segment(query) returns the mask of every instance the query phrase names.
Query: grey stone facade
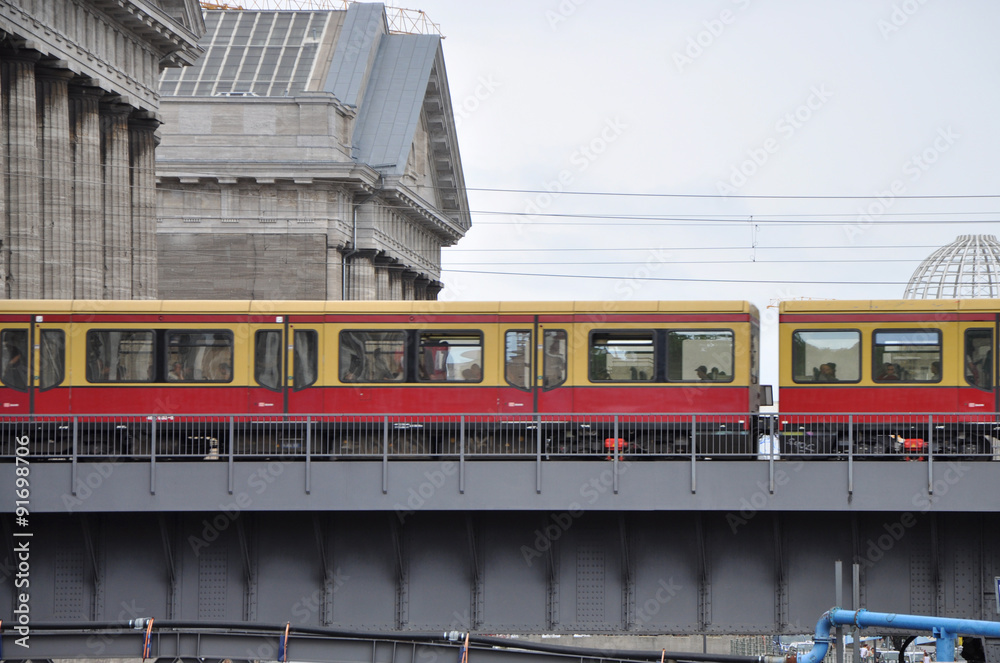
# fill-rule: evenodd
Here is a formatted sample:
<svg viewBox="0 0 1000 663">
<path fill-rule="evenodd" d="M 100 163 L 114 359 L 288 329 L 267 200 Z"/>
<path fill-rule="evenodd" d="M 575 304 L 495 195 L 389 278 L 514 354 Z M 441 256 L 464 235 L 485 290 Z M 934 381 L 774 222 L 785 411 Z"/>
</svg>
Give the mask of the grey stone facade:
<svg viewBox="0 0 1000 663">
<path fill-rule="evenodd" d="M 356 3 L 344 11 L 257 12 L 206 11 L 205 59 L 187 71 L 165 72 L 161 80 L 162 142 L 157 151 L 159 293 L 164 298 L 289 299 L 435 299 L 440 288 L 440 250 L 461 238 L 471 225 L 439 35 L 389 35 L 383 5 Z"/>
<path fill-rule="evenodd" d="M 157 81 L 163 67 L 190 65 L 200 53 L 197 42 L 205 27 L 197 0 L 6 0 L 0 4 L 0 183 L 0 298 L 156 298 L 154 151 L 159 105 Z"/>
</svg>

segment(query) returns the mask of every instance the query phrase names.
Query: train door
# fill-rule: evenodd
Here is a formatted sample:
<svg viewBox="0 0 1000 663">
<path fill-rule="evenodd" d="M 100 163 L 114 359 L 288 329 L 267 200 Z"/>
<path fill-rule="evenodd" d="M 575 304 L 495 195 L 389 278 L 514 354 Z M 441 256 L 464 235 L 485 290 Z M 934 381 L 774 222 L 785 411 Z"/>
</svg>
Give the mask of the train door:
<svg viewBox="0 0 1000 663">
<path fill-rule="evenodd" d="M 68 377 L 66 368 L 68 364 L 68 321 L 51 321 L 45 316 L 34 316 L 31 335 L 33 339 L 30 364 L 33 370 L 29 372 L 33 398 L 32 412 L 36 414 L 66 414 L 70 412 L 70 391 Z"/>
<path fill-rule="evenodd" d="M 322 363 L 322 326 L 318 324 L 290 324 L 284 316 L 276 316 L 275 322 L 251 325 L 253 354 L 250 379 L 248 412 L 258 414 L 274 414 L 295 413 L 310 414 L 323 412 L 322 391 L 318 388 L 320 367 Z"/>
<path fill-rule="evenodd" d="M 959 411 L 968 412 L 1000 412 L 1000 392 L 996 385 L 997 339 L 995 325 L 991 327 L 970 327 L 965 329 L 962 340 L 964 361 L 963 376 L 959 378 Z"/>
<path fill-rule="evenodd" d="M 248 394 L 248 403 L 247 412 L 253 414 L 283 414 L 286 410 L 286 379 L 285 324 L 283 316 L 268 316 L 268 322 L 251 324 L 251 336 L 250 341 L 252 350 Z"/>
<path fill-rule="evenodd" d="M 568 332 L 564 326 L 538 324 L 536 330 L 536 364 L 539 368 L 536 377 L 536 411 L 550 413 L 573 413 L 572 390 L 565 387 L 568 376 Z"/>
<path fill-rule="evenodd" d="M 547 328 L 536 322 L 529 324 L 510 324 L 501 327 L 504 347 L 504 373 L 499 392 L 499 412 L 508 414 L 544 412 L 572 412 L 572 398 L 570 389 L 564 388 L 568 377 L 568 331 L 562 327 Z"/>
<path fill-rule="evenodd" d="M 3 415 L 27 415 L 32 413 L 34 391 L 31 378 L 33 371 L 32 359 L 34 353 L 30 351 L 35 342 L 32 336 L 34 331 L 32 323 L 26 322 L 0 322 L 0 361 L 3 367 L 0 378 L 4 388 L 0 410 Z"/>
<path fill-rule="evenodd" d="M 535 362 L 533 323 L 501 325 L 500 332 L 504 349 L 503 358 L 503 373 L 498 390 L 498 409 L 500 413 L 513 414 L 532 414 L 535 410 L 534 370 Z"/>
<path fill-rule="evenodd" d="M 321 324 L 302 324 L 294 323 L 287 326 L 285 342 L 286 352 L 285 365 L 290 369 L 285 381 L 286 401 L 286 413 L 317 414 L 323 413 L 323 391 L 320 387 L 320 368 L 323 364 L 323 340 L 322 336 L 323 328 Z"/>
</svg>

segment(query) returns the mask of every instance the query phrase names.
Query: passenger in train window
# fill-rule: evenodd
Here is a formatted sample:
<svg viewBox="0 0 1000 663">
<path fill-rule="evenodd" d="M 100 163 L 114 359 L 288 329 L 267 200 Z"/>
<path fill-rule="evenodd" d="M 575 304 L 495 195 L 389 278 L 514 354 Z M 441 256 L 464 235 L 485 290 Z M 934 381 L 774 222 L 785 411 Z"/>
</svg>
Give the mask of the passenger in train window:
<svg viewBox="0 0 1000 663">
<path fill-rule="evenodd" d="M 712 380 L 709 376 L 707 366 L 701 365 L 696 368 L 696 374 L 699 380 L 706 381 Z"/>
<path fill-rule="evenodd" d="M 889 363 L 885 363 L 882 371 L 876 379 L 879 380 L 891 381 L 895 380 L 896 381 L 900 380 L 900 376 L 898 372 L 895 364 Z"/>
<path fill-rule="evenodd" d="M 5 367 L 2 380 L 4 384 L 12 388 L 22 390 L 27 388 L 27 368 L 22 356 L 21 350 L 15 344 L 8 347 L 9 358 Z"/>
<path fill-rule="evenodd" d="M 940 381 L 941 377 L 941 365 L 939 361 L 935 361 L 931 363 L 930 368 L 931 373 L 930 377 L 930 381 L 936 382 Z"/>
<path fill-rule="evenodd" d="M 816 378 L 816 382 L 837 382 L 838 380 L 836 373 L 836 364 L 832 362 L 828 362 L 820 365 L 818 374 Z"/>
<path fill-rule="evenodd" d="M 180 381 L 185 380 L 184 370 L 180 361 L 174 362 L 174 363 L 172 368 L 168 375 L 168 381 Z"/>
<path fill-rule="evenodd" d="M 222 363 L 219 368 L 219 380 L 225 382 L 231 381 L 232 377 L 232 370 L 229 364 Z"/>
</svg>

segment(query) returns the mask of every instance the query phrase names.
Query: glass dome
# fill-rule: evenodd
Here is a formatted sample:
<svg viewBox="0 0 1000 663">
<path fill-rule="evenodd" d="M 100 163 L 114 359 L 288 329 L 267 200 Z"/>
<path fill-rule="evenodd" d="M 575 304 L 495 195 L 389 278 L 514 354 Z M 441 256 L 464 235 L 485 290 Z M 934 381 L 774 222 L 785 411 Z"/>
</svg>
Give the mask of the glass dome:
<svg viewBox="0 0 1000 663">
<path fill-rule="evenodd" d="M 994 235 L 961 235 L 953 242 L 939 249 L 921 263 L 914 272 L 905 290 L 904 299 L 954 299 L 977 298 L 1000 298 L 1000 245 Z"/>
</svg>

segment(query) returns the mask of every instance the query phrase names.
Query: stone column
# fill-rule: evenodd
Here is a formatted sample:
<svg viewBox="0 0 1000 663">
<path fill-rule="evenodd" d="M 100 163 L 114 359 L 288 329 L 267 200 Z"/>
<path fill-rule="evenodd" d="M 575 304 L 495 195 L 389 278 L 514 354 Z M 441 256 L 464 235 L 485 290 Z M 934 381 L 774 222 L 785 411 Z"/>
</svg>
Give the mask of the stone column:
<svg viewBox="0 0 1000 663">
<path fill-rule="evenodd" d="M 390 284 L 390 266 L 382 262 L 375 264 L 376 292 L 375 299 L 382 300 L 387 300 L 391 299 Z"/>
<path fill-rule="evenodd" d="M 128 116 L 131 108 L 125 104 L 111 103 L 101 105 L 101 128 L 103 184 L 104 256 L 105 277 L 103 290 L 105 299 L 131 299 L 132 236 L 129 179 L 129 147 Z"/>
<path fill-rule="evenodd" d="M 430 282 L 426 277 L 418 276 L 414 281 L 414 300 L 427 300 L 427 287 Z"/>
<path fill-rule="evenodd" d="M 8 280 L 9 248 L 6 241 L 9 236 L 9 222 L 7 204 L 7 150 L 8 134 L 7 111 L 8 105 L 7 68 L 0 63 L 0 239 L 4 245 L 0 247 L 0 299 L 5 299 L 9 296 L 6 284 Z"/>
<path fill-rule="evenodd" d="M 99 88 L 71 86 L 69 90 L 70 98 L 70 136 L 72 155 L 73 203 L 74 297 L 78 299 L 99 299 L 103 297 L 104 268 L 103 259 L 103 222 L 101 144 L 101 130 L 99 108 L 99 100 L 103 93 Z"/>
<path fill-rule="evenodd" d="M 427 286 L 425 299 L 433 301 L 438 299 L 438 295 L 443 288 L 444 287 L 442 283 L 437 281 L 431 281 Z"/>
<path fill-rule="evenodd" d="M 416 272 L 409 270 L 405 270 L 400 274 L 401 286 L 401 300 L 414 300 L 414 282 L 418 275 Z"/>
<path fill-rule="evenodd" d="M 340 247 L 327 245 L 326 274 L 326 294 L 325 298 L 328 300 L 342 300 L 344 297 L 343 286 L 343 256 L 340 251 Z"/>
<path fill-rule="evenodd" d="M 376 300 L 376 271 L 374 261 L 375 250 L 364 250 L 347 257 L 348 263 L 347 275 L 348 281 L 348 300 Z"/>
<path fill-rule="evenodd" d="M 156 241 L 156 224 L 157 218 L 155 172 L 155 147 L 157 142 L 155 132 L 160 123 L 152 119 L 142 119 L 129 122 L 129 137 L 131 184 L 132 279 L 131 284 L 131 297 L 135 299 L 155 299 L 158 295 L 158 283 Z"/>
<path fill-rule="evenodd" d="M 389 272 L 389 299 L 398 301 L 403 299 L 402 292 L 402 274 L 401 270 L 398 266 Z"/>
<path fill-rule="evenodd" d="M 41 203 L 39 179 L 38 121 L 36 99 L 37 94 L 34 67 L 39 55 L 33 52 L 20 51 L 16 53 L 5 53 L 0 61 L 7 101 L 4 123 L 7 127 L 8 167 L 8 225 L 4 239 L 5 246 L 9 246 L 6 292 L 10 298 L 29 298 L 41 296 L 41 249 L 39 216 L 41 212 Z"/>
<path fill-rule="evenodd" d="M 37 73 L 38 100 L 41 107 L 40 137 L 41 167 L 41 246 L 42 284 L 40 296 L 45 298 L 72 299 L 74 293 L 72 181 L 73 174 L 70 135 L 68 84 L 73 72 L 39 67 Z"/>
</svg>

